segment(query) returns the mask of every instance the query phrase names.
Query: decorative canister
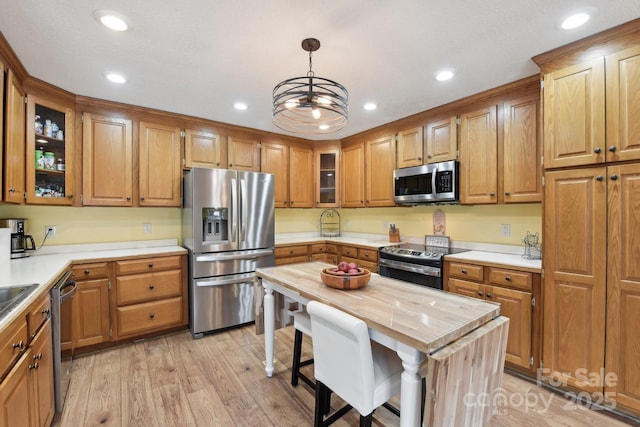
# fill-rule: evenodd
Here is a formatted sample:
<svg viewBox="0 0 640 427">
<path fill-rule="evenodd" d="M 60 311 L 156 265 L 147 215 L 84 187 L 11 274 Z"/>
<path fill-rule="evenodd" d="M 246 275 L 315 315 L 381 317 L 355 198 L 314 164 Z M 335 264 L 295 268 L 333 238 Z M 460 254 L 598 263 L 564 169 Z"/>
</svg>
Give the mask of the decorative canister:
<svg viewBox="0 0 640 427">
<path fill-rule="evenodd" d="M 44 168 L 50 170 L 55 170 L 55 154 L 52 152 L 45 152 L 44 155 Z"/>
<path fill-rule="evenodd" d="M 46 120 L 44 126 L 44 135 L 48 137 L 52 137 L 52 131 L 51 120 Z"/>
<path fill-rule="evenodd" d="M 57 159 L 56 170 L 60 171 L 64 171 L 65 170 L 65 166 L 64 162 L 62 158 Z"/>
<path fill-rule="evenodd" d="M 44 167 L 44 157 L 43 159 L 44 154 L 42 148 L 35 150 L 35 167 L 38 169 L 43 169 Z"/>
</svg>

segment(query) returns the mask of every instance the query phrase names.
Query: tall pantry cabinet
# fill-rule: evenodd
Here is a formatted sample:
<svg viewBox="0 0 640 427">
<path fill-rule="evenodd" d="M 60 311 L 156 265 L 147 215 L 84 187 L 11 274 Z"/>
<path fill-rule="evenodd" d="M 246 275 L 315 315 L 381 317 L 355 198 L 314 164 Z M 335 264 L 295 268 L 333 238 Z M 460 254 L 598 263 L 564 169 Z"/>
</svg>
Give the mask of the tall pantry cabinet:
<svg viewBox="0 0 640 427">
<path fill-rule="evenodd" d="M 543 274 L 544 278 L 543 374 L 561 384 L 596 394 L 623 411 L 640 414 L 640 335 L 636 332 L 640 319 L 640 213 L 640 59 L 640 29 L 625 24 L 610 31 L 534 58 L 544 74 L 544 161 L 545 170 Z M 603 52 L 603 56 L 580 62 L 586 50 Z"/>
</svg>

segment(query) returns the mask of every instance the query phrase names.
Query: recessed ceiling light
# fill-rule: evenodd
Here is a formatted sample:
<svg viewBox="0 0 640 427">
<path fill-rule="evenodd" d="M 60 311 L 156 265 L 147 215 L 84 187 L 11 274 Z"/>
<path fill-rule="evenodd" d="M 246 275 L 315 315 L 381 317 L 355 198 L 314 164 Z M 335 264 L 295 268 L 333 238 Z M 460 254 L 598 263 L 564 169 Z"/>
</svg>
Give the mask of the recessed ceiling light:
<svg viewBox="0 0 640 427">
<path fill-rule="evenodd" d="M 106 73 L 105 75 L 107 79 L 111 81 L 112 82 L 122 84 L 126 82 L 126 78 L 123 76 L 119 74 L 115 73 Z"/>
<path fill-rule="evenodd" d="M 449 70 L 442 70 L 436 74 L 436 79 L 439 81 L 443 81 L 450 80 L 454 75 L 453 71 Z"/>
<path fill-rule="evenodd" d="M 588 13 L 581 12 L 568 17 L 562 22 L 561 27 L 564 29 L 573 29 L 578 27 L 582 25 L 588 21 L 590 17 Z"/>
<path fill-rule="evenodd" d="M 241 111 L 245 110 L 248 108 L 247 104 L 241 102 L 237 102 L 234 104 L 234 108 Z"/>
<path fill-rule="evenodd" d="M 375 103 L 371 102 L 365 104 L 364 104 L 363 108 L 369 111 L 374 110 L 378 107 L 377 106 Z"/>
<path fill-rule="evenodd" d="M 126 30 L 130 28 L 125 20 L 121 15 L 116 12 L 111 11 L 107 10 L 97 10 L 94 14 L 99 21 L 106 27 L 112 30 L 121 32 Z"/>
<path fill-rule="evenodd" d="M 330 126 L 326 124 L 322 124 L 317 127 L 321 130 L 327 130 L 329 127 Z"/>
</svg>

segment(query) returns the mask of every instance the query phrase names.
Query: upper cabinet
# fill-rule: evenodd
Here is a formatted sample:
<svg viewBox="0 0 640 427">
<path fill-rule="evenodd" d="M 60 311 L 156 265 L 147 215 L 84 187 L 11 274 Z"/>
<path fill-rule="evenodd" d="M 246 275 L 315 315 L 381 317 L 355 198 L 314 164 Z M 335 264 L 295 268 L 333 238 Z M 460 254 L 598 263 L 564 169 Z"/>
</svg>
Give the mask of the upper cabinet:
<svg viewBox="0 0 640 427">
<path fill-rule="evenodd" d="M 132 121 L 128 119 L 118 118 L 94 114 L 83 113 L 83 196 L 82 201 L 83 205 L 106 206 L 132 206 L 133 190 Z"/>
<path fill-rule="evenodd" d="M 461 119 L 460 152 L 461 163 L 460 174 L 460 200 L 462 204 L 486 204 L 497 203 L 497 163 L 498 159 L 497 128 L 497 105 L 462 114 Z"/>
<path fill-rule="evenodd" d="M 289 149 L 289 193 L 290 199 L 289 206 L 293 208 L 307 208 L 314 207 L 314 181 L 313 177 L 314 165 L 314 157 L 313 148 L 304 146 L 291 145 Z"/>
<path fill-rule="evenodd" d="M 393 175 L 395 168 L 395 137 L 392 135 L 379 138 L 365 143 L 365 184 L 366 206 L 374 207 L 389 206 L 395 206 L 394 196 Z"/>
<path fill-rule="evenodd" d="M 181 128 L 140 121 L 139 128 L 139 206 L 150 206 L 181 207 L 182 176 L 181 159 Z"/>
<path fill-rule="evenodd" d="M 333 207 L 339 207 L 340 198 L 339 187 L 340 180 L 339 159 L 340 149 L 326 149 L 324 150 L 316 150 L 315 154 L 316 164 L 316 180 L 317 182 L 315 195 L 316 201 L 315 206 L 324 208 Z"/>
<path fill-rule="evenodd" d="M 260 163 L 262 173 L 274 174 L 274 204 L 276 208 L 280 208 L 289 207 L 289 149 L 288 145 L 278 142 L 270 141 L 262 142 Z"/>
<path fill-rule="evenodd" d="M 186 129 L 184 132 L 184 150 L 185 154 L 184 167 L 188 169 L 194 167 L 223 168 L 225 164 L 223 160 L 221 139 L 219 134 L 212 132 Z"/>
<path fill-rule="evenodd" d="M 539 114 L 540 109 L 539 94 L 531 95 L 508 101 L 504 105 L 504 134 L 503 141 L 499 147 L 502 152 L 502 167 L 499 167 L 499 180 L 502 184 L 502 199 L 504 203 L 541 202 L 542 198 L 542 169 L 541 165 L 542 147 Z"/>
<path fill-rule="evenodd" d="M 230 169 L 259 172 L 260 170 L 260 143 L 258 139 L 229 136 L 228 139 L 228 166 Z"/>
<path fill-rule="evenodd" d="M 458 156 L 457 129 L 457 117 L 454 116 L 441 120 L 430 122 L 425 126 L 425 141 L 424 150 L 426 154 L 426 163 L 432 163 L 444 161 L 457 160 Z"/>
<path fill-rule="evenodd" d="M 61 105 L 55 102 L 29 94 L 27 98 L 26 159 L 26 185 L 27 203 L 34 204 L 63 205 L 72 205 L 74 194 L 74 175 L 76 171 L 74 157 L 74 140 L 73 136 L 74 122 L 74 113 L 71 107 Z"/>
<path fill-rule="evenodd" d="M 341 195 L 342 201 L 341 205 L 345 208 L 364 207 L 365 193 L 365 152 L 364 143 L 361 142 L 341 148 Z"/>
<path fill-rule="evenodd" d="M 417 127 L 415 128 L 399 132 L 397 136 L 397 158 L 396 162 L 398 168 L 402 168 L 414 166 L 418 166 L 423 164 L 423 131 L 422 127 Z"/>
<path fill-rule="evenodd" d="M 635 46 L 611 54 L 549 72 L 544 75 L 544 106 L 545 168 L 585 165 L 616 161 L 636 160 L 640 158 L 640 134 L 637 130 L 637 117 L 640 110 L 640 46 Z"/>
<path fill-rule="evenodd" d="M 4 156 L 4 201 L 11 203 L 23 203 L 25 192 L 25 128 L 26 124 L 25 119 L 26 114 L 25 109 L 25 94 L 21 84 L 10 68 L 7 73 L 7 78 L 5 100 L 5 116 L 4 139 L 5 143 Z"/>
</svg>

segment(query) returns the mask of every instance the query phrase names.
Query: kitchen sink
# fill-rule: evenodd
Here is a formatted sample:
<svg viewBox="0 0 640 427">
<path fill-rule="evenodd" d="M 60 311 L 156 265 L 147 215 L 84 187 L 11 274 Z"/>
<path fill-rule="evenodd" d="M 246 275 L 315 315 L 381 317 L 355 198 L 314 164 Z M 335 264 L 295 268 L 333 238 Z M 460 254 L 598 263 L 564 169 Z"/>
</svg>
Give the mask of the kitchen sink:
<svg viewBox="0 0 640 427">
<path fill-rule="evenodd" d="M 5 316 L 23 300 L 38 287 L 38 284 L 30 284 L 26 285 L 20 285 L 0 288 L 0 320 Z"/>
</svg>

